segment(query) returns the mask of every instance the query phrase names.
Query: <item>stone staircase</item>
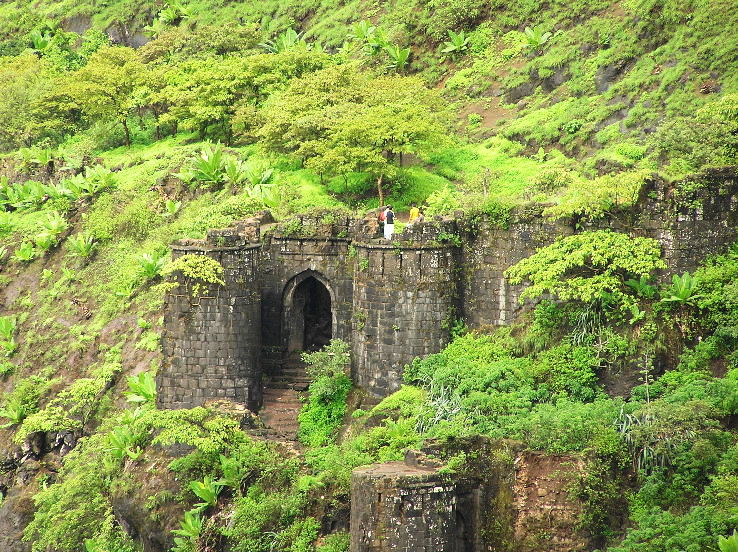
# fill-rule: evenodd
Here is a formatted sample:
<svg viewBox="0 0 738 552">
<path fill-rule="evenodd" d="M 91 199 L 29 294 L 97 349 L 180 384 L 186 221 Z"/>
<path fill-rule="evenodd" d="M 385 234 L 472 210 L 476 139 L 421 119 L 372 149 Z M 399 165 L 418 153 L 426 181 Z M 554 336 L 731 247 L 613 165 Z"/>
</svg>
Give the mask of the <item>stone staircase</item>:
<svg viewBox="0 0 738 552">
<path fill-rule="evenodd" d="M 305 366 L 300 358 L 299 353 L 292 353 L 284 362 L 279 373 L 271 377 L 267 387 L 273 389 L 289 389 L 297 391 L 306 391 L 310 383 L 310 381 L 305 370 Z"/>
<path fill-rule="evenodd" d="M 286 359 L 279 373 L 271 378 L 264 388 L 262 393 L 263 403 L 258 415 L 267 428 L 266 437 L 285 441 L 296 441 L 299 425 L 297 420 L 302 404 L 300 397 L 307 388 L 310 382 L 306 373 L 304 365 L 300 359 L 298 353 Z"/>
</svg>

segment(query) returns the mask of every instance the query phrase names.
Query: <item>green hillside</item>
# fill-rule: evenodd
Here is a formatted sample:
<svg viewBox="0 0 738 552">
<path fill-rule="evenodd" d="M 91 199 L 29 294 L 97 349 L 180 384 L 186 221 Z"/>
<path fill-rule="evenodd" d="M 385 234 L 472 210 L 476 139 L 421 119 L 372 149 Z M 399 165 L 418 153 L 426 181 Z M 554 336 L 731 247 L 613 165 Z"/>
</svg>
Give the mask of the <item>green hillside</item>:
<svg viewBox="0 0 738 552">
<path fill-rule="evenodd" d="M 391 202 L 402 216 L 415 202 L 429 215 L 486 215 L 504 225 L 511 209 L 541 202 L 550 220 L 573 216 L 581 226 L 634 204 L 653 175 L 672 183 L 710 167 L 738 165 L 738 11 L 734 0 L 526 0 L 512 4 L 488 0 L 268 0 L 261 1 L 19 0 L 0 3 L 0 525 L 10 536 L 0 543 L 13 552 L 189 552 L 348 551 L 347 516 L 350 470 L 370 463 L 402 459 L 405 448 L 479 434 L 552 455 L 572 455 L 587 465 L 569 490 L 584 506 L 579 526 L 601 551 L 634 552 L 733 550 L 717 543 L 738 528 L 738 245 L 667 285 L 653 279 L 662 265 L 652 244 L 587 232 L 555 244 L 508 271 L 510 280 L 533 281 L 535 308 L 514 326 L 469 332 L 461 319 L 450 325 L 454 339 L 447 348 L 406 368 L 404 388 L 375 406 L 360 410 L 361 394 L 342 373 L 343 343 L 308 359 L 316 376 L 302 408 L 299 451 L 243 431 L 230 405 L 174 411 L 156 409 L 153 377 L 162 362 L 163 303 L 175 266 L 167 246 L 177 239 L 197 238 L 267 208 L 288 228 L 295 213 L 356 214 Z M 591 270 L 574 252 L 602 255 L 608 247 L 607 276 L 567 280 L 568 270 Z M 614 369 L 626 372 L 632 385 L 609 393 L 603 375 Z M 122 508 L 155 538 L 133 535 L 119 522 Z M 451 470 L 464 470 L 464 453 L 450 459 Z"/>
</svg>

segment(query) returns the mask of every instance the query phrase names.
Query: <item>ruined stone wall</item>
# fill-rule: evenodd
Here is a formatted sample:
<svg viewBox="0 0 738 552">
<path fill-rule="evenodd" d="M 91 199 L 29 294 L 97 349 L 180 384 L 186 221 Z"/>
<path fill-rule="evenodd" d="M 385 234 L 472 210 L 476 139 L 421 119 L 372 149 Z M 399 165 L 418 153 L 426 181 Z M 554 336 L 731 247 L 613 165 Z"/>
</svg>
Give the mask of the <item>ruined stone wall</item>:
<svg viewBox="0 0 738 552">
<path fill-rule="evenodd" d="M 612 227 L 636 235 L 642 233 L 661 242 L 664 258 L 669 268 L 664 276 L 694 270 L 708 256 L 725 252 L 727 248 L 735 242 L 738 235 L 738 174 L 735 168 L 719 168 L 689 177 L 675 185 L 659 180 L 652 181 L 643 191 L 634 221 L 628 224 L 621 223 L 626 216 L 613 217 Z"/>
<path fill-rule="evenodd" d="M 256 409 L 261 401 L 261 280 L 259 272 L 259 246 L 242 243 L 218 247 L 211 244 L 221 242 L 222 236 L 213 235 L 209 246 L 175 246 L 172 253 L 175 258 L 185 254 L 204 254 L 216 260 L 224 267 L 223 279 L 226 285 L 206 284 L 195 294 L 194 283 L 178 275 L 178 287 L 168 294 L 164 320 L 165 330 L 162 343 L 165 361 L 157 377 L 158 403 L 163 408 L 189 408 L 202 404 L 208 399 L 227 398 Z"/>
<path fill-rule="evenodd" d="M 525 285 L 512 285 L 504 278 L 504 270 L 534 253 L 537 249 L 551 244 L 556 238 L 573 234 L 573 226 L 566 221 L 551 222 L 541 216 L 541 206 L 513 212 L 508 226 L 504 228 L 494 222 L 482 220 L 472 225 L 460 223 L 460 231 L 464 240 L 462 260 L 463 312 L 466 323 L 471 327 L 509 324 L 515 319 L 521 308 L 519 298 Z"/>
<path fill-rule="evenodd" d="M 404 462 L 392 462 L 357 468 L 352 475 L 351 498 L 351 552 L 427 551 L 454 552 L 535 552 L 542 549 L 577 551 L 592 550 L 597 543 L 580 524 L 584 506 L 572 493 L 572 484 L 585 468 L 583 459 L 575 455 L 552 455 L 524 450 L 521 443 L 493 441 L 480 435 L 451 441 L 432 441 L 421 451 L 407 451 Z M 467 453 L 467 461 L 453 472 L 443 472 L 444 463 L 460 451 Z"/>
<path fill-rule="evenodd" d="M 671 279 L 671 275 L 694 271 L 706 257 L 725 251 L 738 238 L 738 177 L 735 168 L 722 168 L 691 177 L 675 184 L 656 178 L 647 183 L 636 206 L 613 213 L 607 217 L 588 223 L 578 223 L 573 217 L 551 221 L 543 215 L 544 205 L 519 208 L 513 211 L 508 224 L 503 228 L 493 222 L 483 220 L 478 222 L 459 221 L 459 232 L 463 242 L 463 306 L 466 323 L 471 327 L 510 324 L 523 307 L 518 301 L 525 285 L 511 286 L 504 277 L 504 270 L 561 237 L 583 231 L 605 229 L 658 240 L 662 246 L 663 256 L 668 268 L 659 276 L 662 281 Z"/>
<path fill-rule="evenodd" d="M 449 245 L 412 244 L 392 245 L 381 243 L 355 243 L 356 259 L 353 300 L 353 379 L 361 387 L 376 397 L 384 397 L 398 389 L 402 381 L 402 368 L 416 357 L 438 352 L 447 344 L 449 337 L 449 326 L 458 314 L 458 281 L 455 248 Z"/>
<path fill-rule="evenodd" d="M 226 286 L 209 288 L 203 297 L 192 297 L 185 282 L 169 295 L 165 321 L 164 350 L 167 359 L 159 379 L 161 405 L 171 407 L 191 407 L 217 397 L 233 398 L 259 408 L 260 378 L 265 366 L 269 375 L 278 369 L 286 354 L 290 327 L 289 287 L 312 274 L 330 291 L 334 336 L 352 343 L 354 381 L 376 398 L 386 396 L 401 386 L 403 367 L 414 358 L 438 352 L 448 343 L 450 325 L 459 318 L 471 327 L 511 324 L 522 309 L 519 298 L 524 286 L 511 286 L 504 278 L 504 270 L 558 238 L 580 231 L 605 228 L 660 240 L 669 269 L 659 276 L 667 280 L 672 274 L 693 271 L 706 256 L 720 252 L 735 241 L 738 222 L 738 179 L 735 168 L 713 170 L 676 184 L 655 179 L 646 186 L 638 205 L 585 225 L 570 218 L 552 221 L 543 216 L 544 205 L 516 209 L 504 228 L 492 221 L 449 220 L 431 221 L 408 228 L 390 243 L 378 237 L 379 227 L 374 217 L 358 220 L 332 214 L 302 216 L 291 227 L 272 228 L 272 235 L 262 238 L 259 230 L 272 219 L 264 214 L 225 230 L 211 231 L 206 241 L 174 246 L 175 256 L 187 253 L 206 254 L 220 261 L 226 269 Z"/>
<path fill-rule="evenodd" d="M 457 546 L 457 536 L 460 532 L 457 523 L 457 513 L 456 486 L 441 475 L 436 468 L 410 467 L 401 461 L 355 469 L 351 483 L 351 552 L 466 552 Z"/>
</svg>

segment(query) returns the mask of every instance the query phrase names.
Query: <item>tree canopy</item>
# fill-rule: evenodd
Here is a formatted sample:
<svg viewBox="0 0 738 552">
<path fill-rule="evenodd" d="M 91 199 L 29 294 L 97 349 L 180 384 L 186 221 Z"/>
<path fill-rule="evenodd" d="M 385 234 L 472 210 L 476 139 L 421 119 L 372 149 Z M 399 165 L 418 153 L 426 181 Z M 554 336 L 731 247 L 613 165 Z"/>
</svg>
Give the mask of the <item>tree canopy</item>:
<svg viewBox="0 0 738 552">
<path fill-rule="evenodd" d="M 401 154 L 418 153 L 434 142 L 436 147 L 443 139 L 444 127 L 442 119 L 438 115 L 439 98 L 434 92 L 426 88 L 419 79 L 394 75 L 375 77 L 361 71 L 353 63 L 326 68 L 293 81 L 285 91 L 269 100 L 263 111 L 263 125 L 257 133 L 266 148 L 295 155 L 303 161 L 305 165 L 322 175 L 337 175 L 353 172 L 368 172 L 376 179 L 381 204 L 383 200 L 382 181 L 394 175 Z"/>
</svg>

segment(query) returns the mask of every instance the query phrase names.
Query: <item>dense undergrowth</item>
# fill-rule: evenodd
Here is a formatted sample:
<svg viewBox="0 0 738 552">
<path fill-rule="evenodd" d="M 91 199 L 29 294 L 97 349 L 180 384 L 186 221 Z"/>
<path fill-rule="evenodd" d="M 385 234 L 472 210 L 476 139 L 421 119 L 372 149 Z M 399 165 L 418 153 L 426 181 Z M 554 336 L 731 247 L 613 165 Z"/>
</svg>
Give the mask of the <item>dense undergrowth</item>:
<svg viewBox="0 0 738 552">
<path fill-rule="evenodd" d="M 142 546 L 123 533 L 113 512 L 116 502 L 133 495 L 153 518 L 174 521 L 176 552 L 209 550 L 227 543 L 238 552 L 347 550 L 346 527 L 326 522 L 346 508 L 351 469 L 373 462 L 395 460 L 424 441 L 480 434 L 519 442 L 531 449 L 582 457 L 588 469 L 570 487 L 584 506 L 581 524 L 604 549 L 626 552 L 711 550 L 738 525 L 737 410 L 738 248 L 709 260 L 696 272 L 659 286 L 651 278 L 663 267 L 657 243 L 613 233 L 585 233 L 560 241 L 507 271 L 510 282 L 527 281 L 537 307 L 521 325 L 488 333 L 465 333 L 459 320 L 456 339 L 441 353 L 417 360 L 405 370 L 405 386 L 370 411 L 352 410 L 355 400 L 345 369 L 347 349 L 340 341 L 307 357 L 313 379 L 300 419 L 301 456 L 248 436 L 238 426 L 239 415 L 222 406 L 170 412 L 155 409 L 153 375 L 161 362 L 160 337 L 167 272 L 184 268 L 169 262 L 168 245 L 176 239 L 196 238 L 268 207 L 279 218 L 315 208 L 358 212 L 390 200 L 400 210 L 425 201 L 428 215 L 463 209 L 504 217 L 510 208 L 531 201 L 547 202 L 545 216 L 595 218 L 634 201 L 654 171 L 670 179 L 707 166 L 736 163 L 738 148 L 738 12 L 731 1 L 626 0 L 503 4 L 477 0 L 212 2 L 46 1 L 4 2 L 0 8 L 0 253 L 3 312 L 0 321 L 2 454 L 8 457 L 39 434 L 74 436 L 74 450 L 40 466 L 24 490 L 35 499 L 25 537 L 37 551 L 135 552 Z M 168 488 L 139 488 L 146 474 L 160 469 L 171 477 Z M 192 265 L 193 276 L 218 281 L 218 267 Z M 634 384 L 616 394 L 607 386 L 613 374 Z"/>
</svg>

